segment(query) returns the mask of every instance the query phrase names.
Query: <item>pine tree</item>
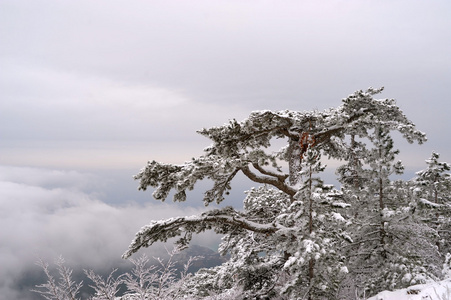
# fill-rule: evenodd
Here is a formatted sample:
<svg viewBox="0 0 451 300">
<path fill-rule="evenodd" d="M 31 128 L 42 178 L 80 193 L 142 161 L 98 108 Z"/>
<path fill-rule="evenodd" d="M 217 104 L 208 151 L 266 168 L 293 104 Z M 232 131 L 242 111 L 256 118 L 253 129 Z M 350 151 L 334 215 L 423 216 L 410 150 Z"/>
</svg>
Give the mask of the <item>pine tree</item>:
<svg viewBox="0 0 451 300">
<path fill-rule="evenodd" d="M 417 202 L 418 214 L 422 222 L 426 223 L 435 233 L 434 239 L 443 261 L 448 253 L 451 253 L 451 182 L 450 165 L 445 162 L 439 162 L 439 153 L 432 152 L 431 157 L 426 160 L 427 168 L 416 173 L 416 177 L 412 181 L 414 193 Z"/>
<path fill-rule="evenodd" d="M 423 225 L 408 211 L 408 189 L 403 181 L 392 182 L 390 178 L 391 174 L 402 174 L 404 168 L 400 161 L 395 162 L 395 158 L 399 151 L 394 149 L 394 144 L 388 127 L 376 121 L 373 129 L 366 137 L 373 144 L 373 148 L 362 151 L 366 156 L 363 161 L 368 170 L 358 169 L 358 178 L 365 178 L 365 185 L 357 189 L 351 184 L 346 184 L 358 196 L 351 199 L 351 204 L 360 206 L 360 212 L 354 215 L 353 221 L 355 230 L 352 236 L 354 242 L 349 250 L 351 276 L 356 285 L 354 289 L 368 295 L 384 289 L 390 290 L 404 287 L 429 279 L 436 279 L 438 274 L 437 269 L 433 267 L 437 262 L 437 254 L 434 246 L 430 241 L 433 232 Z"/>
<path fill-rule="evenodd" d="M 204 205 L 223 202 L 231 187 L 232 181 L 239 172 L 258 185 L 246 197 L 243 212 L 230 207 L 210 210 L 199 216 L 178 217 L 160 221 L 152 221 L 138 232 L 124 257 L 129 257 L 141 248 L 149 246 L 158 241 L 166 241 L 170 238 L 178 237 L 177 244 L 187 247 L 193 234 L 212 229 L 219 234 L 226 235 L 220 249 L 231 254 L 231 260 L 209 272 L 200 271 L 199 276 L 208 277 L 207 281 L 220 291 L 241 289 L 249 299 L 279 297 L 321 299 L 335 299 L 342 275 L 346 273 L 347 267 L 341 249 L 344 243 L 351 241 L 347 229 L 349 223 L 340 212 L 349 204 L 337 201 L 337 194 L 322 184 L 316 185 L 315 174 L 321 171 L 320 156 L 347 160 L 345 141 L 354 135 L 365 136 L 379 125 L 389 130 L 397 130 L 410 142 L 417 141 L 421 143 L 426 140 L 424 133 L 418 131 L 391 99 L 376 100 L 372 97 L 383 90 L 370 88 L 366 91 L 358 91 L 344 99 L 341 106 L 323 111 L 300 112 L 296 111 L 257 111 L 241 122 L 232 119 L 228 124 L 198 131 L 213 142 L 205 151 L 203 155 L 181 165 L 167 164 L 152 161 L 134 177 L 140 181 L 140 189 L 154 188 L 153 197 L 163 202 L 174 189 L 173 201 L 186 201 L 186 190 L 192 190 L 199 180 L 208 179 L 213 180 L 213 187 L 204 193 Z M 288 139 L 287 146 L 275 151 L 268 151 L 274 138 Z M 217 276 L 220 280 L 212 280 L 210 276 Z"/>
<path fill-rule="evenodd" d="M 417 176 L 414 180 L 417 196 L 437 204 L 449 203 L 451 200 L 451 174 L 445 172 L 449 172 L 451 168 L 449 164 L 445 162 L 438 162 L 439 157 L 440 157 L 438 153 L 432 152 L 431 157 L 425 162 L 428 166 L 427 168 L 416 173 Z"/>
<path fill-rule="evenodd" d="M 385 243 L 386 233 L 385 229 L 387 220 L 386 219 L 385 211 L 387 207 L 387 201 L 389 201 L 388 192 L 391 182 L 389 176 L 393 174 L 402 174 L 404 169 L 401 161 L 394 163 L 395 157 L 399 152 L 399 150 L 393 150 L 393 140 L 390 135 L 389 130 L 379 125 L 374 130 L 374 134 L 370 135 L 370 139 L 373 143 L 375 147 L 370 152 L 366 160 L 370 167 L 373 179 L 368 186 L 369 198 L 372 195 L 377 195 L 378 199 L 378 205 L 376 211 L 380 218 L 379 223 L 380 225 L 378 229 L 380 237 L 381 257 L 386 257 Z M 397 204 L 391 204 L 394 206 Z"/>
</svg>

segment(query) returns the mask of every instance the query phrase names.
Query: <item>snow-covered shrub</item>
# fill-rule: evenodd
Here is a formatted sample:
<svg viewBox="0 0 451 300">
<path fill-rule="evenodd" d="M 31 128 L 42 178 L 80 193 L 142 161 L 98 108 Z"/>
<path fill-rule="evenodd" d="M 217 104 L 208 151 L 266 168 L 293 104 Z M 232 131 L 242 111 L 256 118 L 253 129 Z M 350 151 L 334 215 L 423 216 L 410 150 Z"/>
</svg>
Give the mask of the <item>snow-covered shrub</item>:
<svg viewBox="0 0 451 300">
<path fill-rule="evenodd" d="M 178 248 L 168 252 L 170 258 L 166 260 L 155 258 L 157 265 L 150 265 L 150 260 L 145 254 L 137 259 L 130 259 L 133 265 L 132 271 L 115 276 L 117 270 L 113 270 L 106 279 L 91 270 L 85 270 L 85 274 L 93 282 L 89 286 L 94 290 L 93 295 L 88 299 L 95 300 L 142 300 L 155 299 L 168 300 L 184 298 L 185 291 L 183 286 L 185 282 L 190 276 L 188 269 L 195 259 L 199 257 L 190 258 L 186 263 L 183 270 L 178 274 L 174 259 L 175 254 L 179 252 Z M 72 270 L 64 265 L 64 258 L 59 258 L 56 262 L 57 271 L 59 275 L 58 281 L 54 278 L 48 264 L 41 261 L 37 264 L 42 267 L 48 279 L 47 283 L 39 285 L 33 291 L 39 294 L 49 300 L 75 300 L 80 299 L 79 294 L 83 284 L 82 282 L 77 283 L 72 280 Z M 121 287 L 125 287 L 126 291 L 122 296 L 118 295 Z"/>
</svg>

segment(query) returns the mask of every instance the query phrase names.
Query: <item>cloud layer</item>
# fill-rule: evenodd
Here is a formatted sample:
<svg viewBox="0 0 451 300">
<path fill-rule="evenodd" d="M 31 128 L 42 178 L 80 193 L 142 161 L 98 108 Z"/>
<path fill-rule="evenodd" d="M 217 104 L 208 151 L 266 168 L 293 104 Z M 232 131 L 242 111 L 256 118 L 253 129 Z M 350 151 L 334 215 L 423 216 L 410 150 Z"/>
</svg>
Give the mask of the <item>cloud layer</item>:
<svg viewBox="0 0 451 300">
<path fill-rule="evenodd" d="M 202 209 L 186 207 L 182 208 L 175 205 L 154 203 L 146 205 L 134 204 L 125 204 L 121 206 L 111 206 L 97 199 L 95 195 L 85 192 L 98 179 L 93 175 L 80 173 L 26 168 L 16 168 L 0 166 L 0 225 L 2 229 L 0 251 L 0 294 L 9 299 L 16 299 L 19 295 L 15 285 L 25 272 L 38 269 L 34 264 L 39 258 L 51 262 L 62 254 L 69 264 L 77 268 L 110 269 L 121 264 L 120 256 L 125 252 L 135 233 L 152 219 L 163 219 L 180 215 L 198 214 Z M 212 247 L 219 242 L 219 238 L 212 233 L 203 236 L 195 242 Z M 160 255 L 165 251 L 163 245 L 158 245 L 147 250 L 149 256 Z"/>
</svg>

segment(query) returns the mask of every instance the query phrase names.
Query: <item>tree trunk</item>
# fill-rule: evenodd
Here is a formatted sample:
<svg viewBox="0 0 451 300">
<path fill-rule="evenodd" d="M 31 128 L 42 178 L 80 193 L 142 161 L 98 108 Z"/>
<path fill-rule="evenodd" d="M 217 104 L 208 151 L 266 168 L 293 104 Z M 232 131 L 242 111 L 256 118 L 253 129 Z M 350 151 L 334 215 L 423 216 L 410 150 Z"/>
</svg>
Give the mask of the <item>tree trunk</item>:
<svg viewBox="0 0 451 300">
<path fill-rule="evenodd" d="M 309 233 L 310 235 L 313 231 L 313 207 L 312 188 L 312 168 L 310 165 L 309 180 Z"/>
<path fill-rule="evenodd" d="M 313 171 L 311 166 L 310 165 L 309 174 L 309 224 L 309 234 L 312 234 L 313 230 L 313 207 L 312 186 L 312 173 Z M 314 266 L 315 262 L 313 258 L 310 258 L 309 265 L 309 285 L 311 288 L 314 275 Z M 312 300 L 310 294 L 308 300 Z"/>
<path fill-rule="evenodd" d="M 382 257 L 386 259 L 385 244 L 385 238 L 386 234 L 385 229 L 385 222 L 383 216 L 383 210 L 385 207 L 383 192 L 383 182 L 382 173 L 383 169 L 381 164 L 379 167 L 379 209 L 381 221 L 380 222 L 380 244 L 383 250 L 382 251 Z M 381 153 L 381 149 L 379 149 L 380 160 L 381 158 L 382 160 Z"/>
<path fill-rule="evenodd" d="M 288 157 L 289 167 L 289 182 L 290 186 L 294 187 L 295 186 L 300 182 L 301 160 L 300 156 L 301 154 L 301 148 L 299 144 L 299 140 L 297 139 L 290 138 L 289 142 L 288 151 L 289 159 Z M 293 197 L 291 201 L 294 201 Z"/>
<path fill-rule="evenodd" d="M 314 276 L 314 263 L 315 263 L 313 258 L 311 258 L 309 262 L 309 286 L 311 290 L 311 288 L 313 283 L 312 283 Z M 308 300 L 313 300 L 311 295 L 311 291 L 310 289 Z"/>
<path fill-rule="evenodd" d="M 300 172 L 302 168 L 301 163 L 301 153 L 302 151 L 301 146 L 299 143 L 299 139 L 295 139 L 291 138 L 289 142 L 288 154 L 289 156 L 289 183 L 293 188 L 300 183 L 301 179 Z M 309 172 L 308 200 L 308 231 L 310 235 L 313 231 L 313 199 L 312 195 L 313 183 L 313 171 L 311 166 Z M 308 274 L 309 286 L 311 287 L 313 283 L 314 275 L 314 270 L 315 260 L 312 258 L 310 258 L 308 266 Z M 309 293 L 308 300 L 313 300 L 311 294 L 311 290 Z M 294 199 L 292 196 L 292 202 Z"/>
<path fill-rule="evenodd" d="M 356 189 L 360 188 L 359 177 L 358 171 L 357 170 L 358 166 L 357 159 L 355 152 L 355 136 L 353 133 L 351 136 L 351 146 L 350 144 L 351 152 L 350 156 L 351 155 L 350 159 L 352 166 L 352 180 L 353 184 Z"/>
</svg>

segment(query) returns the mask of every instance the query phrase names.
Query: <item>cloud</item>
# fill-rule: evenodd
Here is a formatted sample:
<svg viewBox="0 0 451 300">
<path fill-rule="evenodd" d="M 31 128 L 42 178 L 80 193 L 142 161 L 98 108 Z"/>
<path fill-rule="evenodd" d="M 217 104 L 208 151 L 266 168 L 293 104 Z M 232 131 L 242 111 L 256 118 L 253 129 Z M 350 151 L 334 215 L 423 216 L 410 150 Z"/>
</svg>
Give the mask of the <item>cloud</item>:
<svg viewBox="0 0 451 300">
<path fill-rule="evenodd" d="M 134 85 L 150 85 L 171 90 L 183 91 L 188 98 L 203 102 L 246 103 L 246 107 L 253 109 L 261 103 L 272 109 L 281 104 L 295 108 L 295 99 L 310 99 L 310 95 L 326 86 L 324 101 L 330 97 L 341 97 L 346 93 L 372 85 L 401 83 L 411 85 L 412 73 L 430 70 L 443 72 L 447 70 L 449 44 L 442 38 L 449 29 L 448 5 L 444 0 L 433 6 L 419 1 L 403 1 L 378 3 L 355 1 L 304 1 L 276 4 L 270 1 L 254 2 L 218 2 L 200 1 L 185 3 L 169 1 L 135 1 L 126 5 L 114 1 L 102 2 L 80 1 L 76 4 L 53 1 L 43 1 L 38 4 L 26 0 L 27 10 L 23 3 L 8 3 L 12 17 L 6 16 L 5 21 L 8 25 L 7 58 L 22 62 L 48 66 L 53 69 L 69 71 L 85 76 L 95 76 Z"/>
<path fill-rule="evenodd" d="M 88 173 L 83 173 L 73 170 L 66 171 L 49 169 L 40 169 L 28 167 L 16 167 L 0 165 L 0 182 L 6 182 L 18 184 L 22 184 L 26 186 L 35 187 L 41 187 L 45 188 L 52 187 L 64 188 L 69 189 L 84 190 L 95 187 L 99 187 L 100 181 L 96 175 Z"/>
<path fill-rule="evenodd" d="M 153 135 L 157 135 L 158 131 L 152 130 L 152 126 L 162 122 L 172 112 L 189 100 L 182 94 L 177 91 L 153 86 L 149 84 L 129 84 L 119 81 L 33 65 L 22 65 L 14 63 L 9 63 L 4 66 L 8 75 L 4 75 L 1 81 L 7 91 L 7 95 L 1 103 L 0 107 L 5 118 L 2 123 L 13 125 L 2 129 L 4 136 L 11 138 L 19 136 L 34 139 L 46 139 L 50 138 L 65 140 L 95 139 L 99 137 L 106 139 L 131 138 L 144 137 L 143 131 L 131 130 L 139 127 L 148 128 Z M 24 85 L 27 89 L 23 90 Z"/>
<path fill-rule="evenodd" d="M 113 206 L 99 200 L 92 194 L 83 191 L 95 177 L 87 174 L 85 178 L 83 173 L 25 168 L 0 167 L 0 228 L 2 228 L 0 250 L 0 295 L 11 295 L 15 292 L 14 286 L 24 273 L 37 268 L 34 264 L 38 258 L 51 262 L 60 255 L 66 258 L 68 264 L 77 268 L 110 269 L 121 262 L 120 258 L 139 229 L 153 219 L 163 219 L 180 215 L 199 214 L 204 208 L 179 207 L 175 205 L 154 203 L 143 205 L 132 203 L 125 203 L 120 206 Z M 213 247 L 220 239 L 213 233 L 208 233 L 196 242 Z M 163 246 L 160 244 L 147 250 L 150 256 L 163 254 Z"/>
<path fill-rule="evenodd" d="M 195 3 L 175 1 L 134 1 L 125 5 L 119 1 L 79 1 L 75 3 L 47 0 L 39 1 L 2 1 L 1 35 L 4 42 L 0 58 L 0 89 L 2 93 L 0 104 L 0 133 L 2 139 L 0 163 L 7 164 L 75 168 L 79 166 L 122 167 L 155 157 L 167 161 L 183 161 L 206 146 L 207 141 L 195 135 L 195 131 L 203 127 L 217 126 L 231 118 L 242 119 L 252 110 L 265 109 L 277 110 L 288 109 L 299 110 L 322 109 L 340 105 L 340 99 L 355 90 L 383 86 L 387 88 L 382 97 L 396 97 L 408 116 L 437 143 L 441 143 L 438 151 L 444 153 L 448 147 L 447 142 L 440 138 L 440 128 L 450 126 L 444 109 L 450 72 L 451 41 L 442 37 L 450 34 L 449 2 L 440 0 L 432 5 L 419 1 L 374 2 L 350 1 L 289 1 L 279 5 L 271 1 L 253 2 L 199 1 Z M 186 151 L 186 159 L 178 156 L 179 149 Z M 429 155 L 429 149 L 421 157 Z"/>
</svg>

